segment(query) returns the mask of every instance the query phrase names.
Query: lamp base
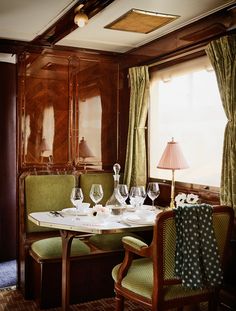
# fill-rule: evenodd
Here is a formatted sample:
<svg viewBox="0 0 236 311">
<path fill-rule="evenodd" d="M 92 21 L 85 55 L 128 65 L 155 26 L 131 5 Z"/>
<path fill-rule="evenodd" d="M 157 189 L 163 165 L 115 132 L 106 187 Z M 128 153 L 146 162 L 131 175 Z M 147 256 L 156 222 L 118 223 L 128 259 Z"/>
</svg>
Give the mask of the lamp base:
<svg viewBox="0 0 236 311">
<path fill-rule="evenodd" d="M 174 209 L 175 207 L 174 200 L 171 200 L 170 205 L 170 209 Z"/>
</svg>

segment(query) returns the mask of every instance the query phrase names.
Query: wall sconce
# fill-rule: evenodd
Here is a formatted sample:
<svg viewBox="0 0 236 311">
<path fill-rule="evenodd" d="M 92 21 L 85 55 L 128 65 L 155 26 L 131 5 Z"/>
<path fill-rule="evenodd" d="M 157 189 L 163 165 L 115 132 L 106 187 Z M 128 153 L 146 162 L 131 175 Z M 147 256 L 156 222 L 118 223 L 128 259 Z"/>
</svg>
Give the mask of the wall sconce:
<svg viewBox="0 0 236 311">
<path fill-rule="evenodd" d="M 174 174 L 175 170 L 177 170 L 184 169 L 189 167 L 187 162 L 186 161 L 178 143 L 174 141 L 174 138 L 172 138 L 172 141 L 168 142 L 166 147 L 158 164 L 157 168 L 166 169 L 172 170 L 172 174 L 171 193 L 171 197 L 170 208 L 174 208 L 175 207 L 174 202 L 175 182 Z"/>
<path fill-rule="evenodd" d="M 76 15 L 75 15 L 74 19 L 74 23 L 79 27 L 81 28 L 85 26 L 88 22 L 88 16 L 80 9 L 82 9 L 84 5 L 82 4 L 78 6 L 75 10 Z"/>
</svg>

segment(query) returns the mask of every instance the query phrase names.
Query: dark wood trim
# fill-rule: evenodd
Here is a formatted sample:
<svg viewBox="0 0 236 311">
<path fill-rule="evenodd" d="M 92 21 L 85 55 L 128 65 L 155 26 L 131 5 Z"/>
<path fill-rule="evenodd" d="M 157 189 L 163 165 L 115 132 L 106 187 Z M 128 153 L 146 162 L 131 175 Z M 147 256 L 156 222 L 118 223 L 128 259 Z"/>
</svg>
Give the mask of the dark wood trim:
<svg viewBox="0 0 236 311">
<path fill-rule="evenodd" d="M 79 27 L 74 23 L 75 10 L 80 4 L 84 4 L 83 9 L 84 13 L 88 16 L 89 19 L 96 15 L 115 0 L 92 0 L 88 1 L 84 0 L 80 0 L 67 12 L 57 21 L 42 34 L 35 38 L 31 43 L 38 45 L 53 45 L 62 39 L 73 31 Z"/>
<path fill-rule="evenodd" d="M 82 48 L 72 47 L 60 45 L 49 46 L 48 44 L 43 44 L 41 45 L 37 44 L 33 44 L 30 42 L 15 40 L 4 39 L 0 39 L 0 52 L 3 53 L 20 54 L 24 52 L 35 52 L 40 53 L 44 51 L 45 49 L 49 51 L 50 50 L 54 52 L 55 53 L 65 52 L 70 53 L 81 53 L 87 55 L 100 55 L 117 56 L 121 55 L 121 53 L 99 50 Z"/>
<path fill-rule="evenodd" d="M 16 145 L 16 66 L 15 64 L 0 62 L 0 98 L 1 102 L 0 109 L 0 130 L 1 134 L 0 145 L 1 152 L 0 171 L 1 176 L 0 183 L 0 250 L 1 248 L 0 257 L 0 261 L 4 261 L 16 258 L 16 249 L 17 245 L 16 238 L 17 233 L 16 229 L 17 219 L 17 204 L 16 185 L 17 181 L 16 170 L 17 163 L 16 162 L 16 152 L 17 154 Z"/>
<path fill-rule="evenodd" d="M 193 50 L 199 47 L 203 47 L 211 41 L 225 35 L 228 35 L 236 33 L 236 10 L 235 3 L 199 20 L 187 25 L 168 34 L 139 47 L 131 50 L 122 55 L 120 59 L 123 68 L 141 65 L 148 65 L 159 60 L 183 54 L 184 52 Z"/>
<path fill-rule="evenodd" d="M 194 184 L 190 183 L 180 182 L 176 181 L 178 182 L 175 182 L 175 196 L 180 193 L 187 193 L 185 194 L 192 193 L 198 195 L 200 200 L 205 203 L 209 204 L 216 205 L 220 204 L 220 188 L 206 185 Z M 157 199 L 155 203 L 157 205 L 165 207 L 165 206 L 169 206 L 170 202 L 171 190 L 171 180 L 166 180 L 153 178 L 149 178 L 148 182 L 149 181 L 155 181 L 159 183 L 160 189 L 160 195 Z"/>
</svg>

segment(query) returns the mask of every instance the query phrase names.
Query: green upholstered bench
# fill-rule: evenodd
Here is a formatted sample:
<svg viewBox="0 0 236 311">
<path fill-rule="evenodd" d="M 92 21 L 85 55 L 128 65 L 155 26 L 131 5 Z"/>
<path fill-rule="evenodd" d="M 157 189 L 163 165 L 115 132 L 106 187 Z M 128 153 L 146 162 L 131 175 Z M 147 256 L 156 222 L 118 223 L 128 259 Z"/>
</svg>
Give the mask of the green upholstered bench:
<svg viewBox="0 0 236 311">
<path fill-rule="evenodd" d="M 71 206 L 70 196 L 71 190 L 76 184 L 76 177 L 73 175 L 30 175 L 25 177 L 25 212 L 26 232 L 31 232 L 48 231 L 49 229 L 44 227 L 40 227 L 28 220 L 28 216 L 31 212 L 50 211 L 62 210 L 64 208 Z"/>
<path fill-rule="evenodd" d="M 108 251 L 123 249 L 122 238 L 126 236 L 131 236 L 140 239 L 142 238 L 136 234 L 129 232 L 123 232 L 121 233 L 115 233 L 102 235 L 96 234 L 92 236 L 88 239 L 90 245 L 91 245 L 96 248 L 101 250 Z"/>
<path fill-rule="evenodd" d="M 21 216 L 20 229 L 20 286 L 26 298 L 36 298 L 40 307 L 48 307 L 43 298 L 47 293 L 47 289 L 46 282 L 51 283 L 54 281 L 47 278 L 49 263 L 61 262 L 61 249 L 62 245 L 58 230 L 38 226 L 28 220 L 28 215 L 32 212 L 59 210 L 71 206 L 70 197 L 71 189 L 77 184 L 78 180 L 77 176 L 71 174 L 65 175 L 43 175 L 23 175 L 20 181 L 20 212 Z M 71 256 L 79 260 L 83 256 L 87 256 L 90 252 L 90 247 L 85 243 L 77 239 L 73 239 Z M 60 270 L 59 264 L 57 270 Z M 53 292 L 52 299 L 53 301 Z"/>
<path fill-rule="evenodd" d="M 33 254 L 33 253 L 39 258 L 41 262 L 48 259 L 52 259 L 61 258 L 62 256 L 62 244 L 61 237 L 51 237 L 53 238 L 48 238 L 39 240 L 33 243 L 32 242 L 30 253 Z M 71 247 L 71 251 L 70 256 L 73 257 L 82 255 L 86 255 L 90 253 L 90 249 L 88 245 L 78 239 L 73 239 Z"/>
<path fill-rule="evenodd" d="M 103 205 L 112 193 L 113 189 L 113 176 L 109 173 L 89 174 L 70 175 L 29 175 L 25 174 L 21 176 L 19 184 L 20 204 L 20 256 L 19 260 L 20 264 L 20 287 L 26 299 L 34 299 L 40 308 L 46 308 L 59 306 L 61 302 L 61 246 L 59 232 L 60 231 L 37 226 L 28 220 L 28 214 L 32 212 L 58 210 L 71 206 L 70 198 L 71 188 L 78 183 L 82 187 L 85 197 L 84 202 L 88 201 L 90 188 L 92 183 L 100 183 L 103 185 L 104 193 Z M 122 235 L 118 234 L 106 235 L 95 235 L 91 237 L 91 241 L 82 241 L 74 238 L 72 246 L 71 269 L 71 303 L 76 303 L 84 301 L 93 300 L 105 297 L 110 297 L 114 295 L 111 273 L 112 268 L 123 259 L 123 249 L 121 243 Z M 91 249 L 88 246 L 92 245 Z"/>
</svg>

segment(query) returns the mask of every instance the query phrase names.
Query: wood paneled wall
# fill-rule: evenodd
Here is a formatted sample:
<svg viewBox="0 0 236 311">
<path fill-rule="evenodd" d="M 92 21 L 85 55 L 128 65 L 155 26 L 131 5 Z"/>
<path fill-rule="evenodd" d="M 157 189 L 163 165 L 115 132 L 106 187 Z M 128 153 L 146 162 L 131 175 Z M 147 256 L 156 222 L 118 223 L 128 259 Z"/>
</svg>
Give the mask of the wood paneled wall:
<svg viewBox="0 0 236 311">
<path fill-rule="evenodd" d="M 19 161 L 19 171 L 42 168 L 50 165 L 51 170 L 58 168 L 78 168 L 80 164 L 79 147 L 79 142 L 83 136 L 95 155 L 90 160 L 91 164 L 99 162 L 101 169 L 110 169 L 118 159 L 118 109 L 119 95 L 118 91 L 119 79 L 119 66 L 115 58 L 111 56 L 102 56 L 98 54 L 85 54 L 46 50 L 41 53 L 29 52 L 21 54 L 19 58 L 18 93 L 19 103 L 18 125 L 19 131 L 18 135 L 19 147 L 18 153 Z"/>
<path fill-rule="evenodd" d="M 173 56 L 172 65 L 183 52 L 189 52 L 204 45 L 211 40 L 227 34 L 235 33 L 235 23 L 236 9 L 231 6 L 193 23 L 124 54 L 119 54 L 53 46 L 49 48 L 44 45 L 44 40 L 41 47 L 33 42 L 20 42 L 0 39 L 0 51 L 7 53 L 16 53 L 18 58 L 18 79 L 16 84 L 14 65 L 1 64 L 1 82 L 0 86 L 1 112 L 1 149 L 3 156 L 1 163 L 1 194 L 0 247 L 9 248 L 11 257 L 15 252 L 15 243 L 16 188 L 18 175 L 25 170 L 46 169 L 55 170 L 59 168 L 71 169 L 75 168 L 80 169 L 79 144 L 82 134 L 90 132 L 90 137 L 88 142 L 100 150 L 96 159 L 99 163 L 99 168 L 110 170 L 114 162 L 118 161 L 124 170 L 129 112 L 129 82 L 127 76 L 129 67 L 138 66 L 168 59 Z M 218 193 L 211 189 L 193 189 L 191 185 L 176 185 L 176 191 L 189 191 L 199 193 L 209 202 L 218 202 Z M 159 202 L 164 205 L 168 202 L 170 187 L 169 183 L 163 183 Z M 50 124 L 50 130 L 46 131 L 48 140 L 49 150 L 42 150 L 45 132 L 45 124 Z M 16 131 L 15 98 L 16 86 L 18 90 L 17 134 Z M 91 118 L 91 108 L 94 112 L 95 118 Z M 51 117 L 45 117 L 44 111 L 50 111 L 46 113 Z M 18 161 L 18 167 L 16 167 L 16 156 Z M 97 165 L 91 167 L 97 170 Z"/>
<path fill-rule="evenodd" d="M 16 238 L 17 218 L 16 187 L 17 183 L 16 176 L 16 68 L 15 64 L 6 63 L 0 62 L 0 131 L 1 135 L 0 144 L 1 155 L 0 168 L 0 261 L 3 261 L 15 258 L 16 254 Z"/>
</svg>

